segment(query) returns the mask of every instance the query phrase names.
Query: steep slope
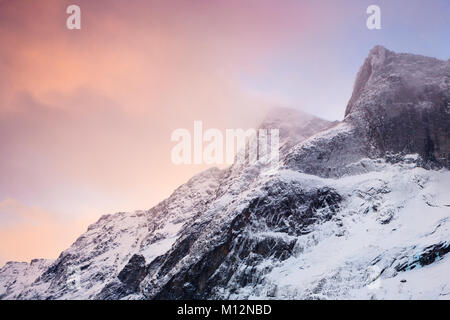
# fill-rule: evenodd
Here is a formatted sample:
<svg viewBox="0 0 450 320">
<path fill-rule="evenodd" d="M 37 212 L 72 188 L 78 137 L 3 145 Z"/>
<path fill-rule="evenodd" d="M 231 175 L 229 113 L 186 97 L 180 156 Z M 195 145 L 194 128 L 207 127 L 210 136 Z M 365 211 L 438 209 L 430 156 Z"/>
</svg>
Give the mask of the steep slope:
<svg viewBox="0 0 450 320">
<path fill-rule="evenodd" d="M 72 246 L 63 252 L 55 262 L 46 269 L 32 285 L 21 292 L 13 292 L 3 298 L 38 299 L 92 299 L 102 290 L 106 283 L 116 278 L 134 254 L 138 253 L 149 262 L 166 251 L 174 242 L 185 220 L 201 212 L 211 199 L 222 173 L 217 169 L 211 169 L 196 176 L 179 188 L 167 199 L 148 211 L 140 211 L 129 213 L 124 212 L 103 216 L 94 224 L 89 227 L 87 232 L 78 238 Z M 126 294 L 134 292 L 132 286 L 125 282 L 124 287 L 130 287 Z"/>
<path fill-rule="evenodd" d="M 358 75 L 343 122 L 333 123 L 287 109 L 274 110 L 263 123 L 262 128 L 280 128 L 280 165 L 277 169 L 262 163 L 234 165 L 225 170 L 211 169 L 196 176 L 179 188 L 168 198 L 150 210 L 104 216 L 47 268 L 39 269 L 20 286 L 3 285 L 15 278 L 12 270 L 22 278 L 22 270 L 6 266 L 0 270 L 0 282 L 6 289 L 3 299 L 176 299 L 261 298 L 265 299 L 410 298 L 449 298 L 450 278 L 446 269 L 450 264 L 450 204 L 448 200 L 450 175 L 438 153 L 448 152 L 448 113 L 442 113 L 442 106 L 448 106 L 448 62 L 413 55 L 397 54 L 377 46 L 370 53 Z M 411 126 L 418 130 L 411 134 Z"/>
<path fill-rule="evenodd" d="M 23 262 L 8 262 L 4 267 L 0 269 L 0 299 L 8 298 L 11 299 L 17 299 L 19 294 L 26 288 L 30 286 L 53 262 L 52 260 L 36 259 L 29 263 Z"/>
<path fill-rule="evenodd" d="M 417 157 L 408 156 L 394 165 L 381 160 L 362 159 L 363 166 L 372 167 L 372 172 L 340 179 L 326 179 L 289 170 L 274 172 L 262 172 L 258 179 L 236 199 L 223 196 L 199 218 L 186 228 L 170 251 L 161 258 L 161 262 L 149 264 L 147 276 L 141 284 L 143 297 L 153 299 L 278 298 L 357 298 L 384 297 L 395 293 L 383 289 L 382 285 L 374 291 L 368 286 L 382 274 L 389 281 L 403 280 L 402 276 L 410 277 L 410 269 L 436 263 L 448 263 L 450 204 L 445 201 L 450 189 L 446 182 L 450 177 L 448 171 L 428 171 L 417 166 Z M 439 281 L 440 288 L 426 287 L 429 296 L 440 297 L 446 285 L 450 285 L 450 278 L 445 274 L 433 274 Z M 411 291 L 409 297 L 421 298 L 420 292 Z M 403 289 L 409 288 L 409 284 L 404 284 Z M 424 212 L 428 218 L 423 221 Z"/>
<path fill-rule="evenodd" d="M 229 297 L 293 299 L 424 299 L 449 299 L 450 277 L 444 269 L 450 265 L 450 259 L 447 255 L 450 251 L 450 201 L 448 200 L 450 175 L 449 171 L 428 171 L 417 166 L 412 157 L 407 157 L 395 165 L 381 161 L 363 160 L 366 166 L 372 166 L 374 170 L 368 173 L 337 179 L 325 179 L 290 171 L 280 173 L 291 183 L 296 182 L 304 186 L 313 184 L 324 185 L 335 190 L 342 198 L 339 209 L 330 220 L 314 225 L 313 231 L 308 234 L 297 237 L 293 253 L 286 261 L 278 262 L 274 259 L 268 264 L 271 268 L 270 272 L 261 280 L 252 286 L 243 287 Z M 260 267 L 260 272 L 268 270 Z"/>
<path fill-rule="evenodd" d="M 356 168 L 351 164 L 364 157 L 386 157 L 392 154 L 419 154 L 423 161 L 422 165 L 426 167 L 450 167 L 450 61 L 443 61 L 432 58 L 409 54 L 398 54 L 378 46 L 373 48 L 358 73 L 352 96 L 348 104 L 344 121 L 332 129 L 312 137 L 308 141 L 293 148 L 283 160 L 284 167 L 325 177 L 338 177 L 357 170 L 364 172 L 365 168 Z"/>
<path fill-rule="evenodd" d="M 230 198 L 239 197 L 242 191 L 250 187 L 258 175 L 259 169 L 245 165 L 235 165 L 223 171 L 213 168 L 199 174 L 180 187 L 168 198 L 150 210 L 127 213 L 123 212 L 104 216 L 97 222 L 89 227 L 87 232 L 78 238 L 73 245 L 62 253 L 57 260 L 46 269 L 38 271 L 31 286 L 10 291 L 2 297 L 8 299 L 99 299 L 137 298 L 140 291 L 139 284 L 147 274 L 147 269 L 150 262 L 154 265 L 161 261 L 163 256 L 183 235 L 183 230 L 192 228 L 199 217 L 204 215 L 212 204 L 217 205 L 217 199 L 222 196 Z M 330 122 L 297 111 L 286 109 L 278 109 L 278 111 L 273 110 L 271 114 L 278 116 L 264 123 L 264 128 L 279 128 L 282 123 L 291 123 L 280 130 L 280 143 L 284 145 L 300 142 L 311 135 L 330 126 Z M 0 270 L 6 274 L 10 273 L 6 267 Z"/>
<path fill-rule="evenodd" d="M 355 85 L 354 91 L 346 110 L 348 121 L 362 121 L 358 125 L 366 126 L 367 134 L 370 141 L 376 148 L 378 156 L 384 156 L 387 152 L 418 153 L 427 163 L 450 167 L 450 62 L 417 55 L 395 53 L 377 45 L 372 51 L 359 72 Z"/>
</svg>

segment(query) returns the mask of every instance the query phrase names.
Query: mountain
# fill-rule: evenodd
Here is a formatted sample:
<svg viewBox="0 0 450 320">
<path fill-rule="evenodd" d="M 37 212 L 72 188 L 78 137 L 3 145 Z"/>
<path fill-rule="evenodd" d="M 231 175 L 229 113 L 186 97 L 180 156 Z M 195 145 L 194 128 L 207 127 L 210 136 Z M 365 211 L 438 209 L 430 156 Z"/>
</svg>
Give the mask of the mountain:
<svg viewBox="0 0 450 320">
<path fill-rule="evenodd" d="M 33 259 L 30 263 L 22 262 L 8 262 L 0 271 L 0 299 L 6 298 L 13 299 L 17 298 L 16 294 L 22 292 L 27 287 L 31 285 L 53 262 L 52 260 L 38 259 Z"/>
<path fill-rule="evenodd" d="M 306 143 L 296 145 L 284 160 L 285 167 L 325 177 L 336 177 L 359 170 L 364 173 L 365 168 L 355 168 L 355 163 L 362 158 L 389 158 L 396 154 L 419 154 L 425 168 L 450 168 L 450 60 L 442 61 L 432 58 L 409 54 L 398 54 L 376 45 L 372 50 L 358 73 L 352 96 L 347 106 L 344 120 L 334 128 L 312 138 Z"/>
<path fill-rule="evenodd" d="M 353 94 L 347 107 L 346 112 L 349 121 L 360 121 L 360 126 L 365 126 L 368 139 L 375 148 L 377 156 L 385 156 L 387 152 L 400 153 L 418 153 L 423 159 L 431 165 L 450 167 L 450 60 L 445 62 L 437 59 L 422 56 L 406 54 L 397 54 L 377 45 L 371 52 L 358 74 Z"/>
<path fill-rule="evenodd" d="M 323 299 L 450 298 L 450 278 L 447 271 L 450 266 L 450 190 L 449 153 L 450 62 L 409 54 L 398 54 L 377 45 L 360 68 L 344 121 L 333 123 L 289 109 L 273 109 L 260 127 L 280 129 L 280 165 L 278 169 L 260 163 L 235 165 L 223 170 L 213 168 L 199 174 L 180 187 L 167 199 L 149 210 L 103 216 L 54 261 L 8 264 L 0 270 L 0 298 L 9 299 Z"/>
</svg>

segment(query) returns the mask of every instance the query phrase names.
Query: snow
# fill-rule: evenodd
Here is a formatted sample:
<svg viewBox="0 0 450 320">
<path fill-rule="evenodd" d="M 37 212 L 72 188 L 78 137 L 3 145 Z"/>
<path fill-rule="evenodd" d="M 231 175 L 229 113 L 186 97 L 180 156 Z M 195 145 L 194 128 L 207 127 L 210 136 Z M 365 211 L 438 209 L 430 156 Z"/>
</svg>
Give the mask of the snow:
<svg viewBox="0 0 450 320">
<path fill-rule="evenodd" d="M 146 248 L 139 252 L 139 253 L 143 255 L 146 261 L 151 261 L 157 257 L 167 252 L 171 248 L 178 238 L 178 233 L 182 227 L 182 223 L 175 224 L 173 223 L 167 223 L 164 227 L 158 231 L 166 236 L 162 239 L 150 245 Z"/>
<path fill-rule="evenodd" d="M 450 239 L 450 208 L 446 206 L 450 192 L 450 173 L 446 171 L 429 171 L 406 164 L 392 165 L 384 163 L 378 165 L 380 170 L 339 179 L 325 179 L 296 172 L 282 171 L 279 175 L 284 179 L 296 180 L 309 188 L 316 188 L 322 185 L 333 187 L 341 194 L 345 195 L 345 206 L 341 209 L 338 217 L 345 229 L 344 236 L 332 221 L 321 224 L 313 233 L 300 237 L 296 245 L 297 253 L 273 269 L 266 277 L 265 287 L 277 286 L 276 298 L 285 299 L 313 298 L 324 299 L 350 298 L 355 299 L 427 298 L 446 299 L 450 298 L 450 275 L 447 271 L 450 263 L 450 257 L 444 257 L 441 261 L 422 268 L 390 275 L 386 270 L 379 278 L 379 287 L 372 287 L 369 283 L 362 285 L 373 272 L 380 272 L 403 254 L 411 257 L 428 246 Z M 390 223 L 382 224 L 378 219 L 384 210 L 392 210 L 394 217 Z M 268 298 L 264 289 L 257 296 L 253 290 L 248 297 L 254 299 Z M 244 296 L 249 293 L 244 289 L 240 294 Z M 375 259 L 379 259 L 375 266 L 371 265 Z M 374 210 L 371 204 L 376 204 L 378 208 Z M 407 158 L 416 158 L 413 154 Z M 399 282 L 405 278 L 407 282 Z M 429 204 L 432 198 L 433 206 Z"/>
<path fill-rule="evenodd" d="M 10 299 L 17 298 L 17 293 L 19 293 L 34 282 L 37 278 L 53 261 L 44 259 L 34 259 L 30 263 L 22 262 L 8 262 L 4 267 L 0 269 L 0 300 L 4 296 Z"/>
<path fill-rule="evenodd" d="M 265 196 L 265 187 L 278 188 L 283 185 L 300 186 L 304 191 L 331 188 L 343 197 L 340 208 L 332 219 L 311 225 L 309 233 L 298 236 L 272 230 L 254 220 L 253 232 L 247 231 L 245 236 L 256 242 L 271 239 L 285 243 L 296 242 L 291 256 L 282 261 L 269 257 L 256 265 L 254 271 L 262 276 L 261 281 L 238 288 L 221 287 L 216 290 L 218 297 L 235 299 L 450 299 L 450 255 L 441 257 L 435 263 L 405 271 L 398 271 L 396 267 L 409 261 L 432 245 L 450 242 L 450 183 L 450 172 L 446 170 L 426 170 L 415 165 L 420 158 L 416 155 L 407 155 L 395 165 L 380 159 L 361 159 L 350 166 L 369 168 L 367 172 L 334 178 L 325 178 L 288 169 L 245 168 L 236 176 L 231 175 L 227 184 L 219 184 L 217 179 L 224 173 L 213 170 L 197 176 L 175 191 L 174 195 L 155 209 L 104 216 L 62 254 L 58 261 L 68 256 L 71 267 L 86 268 L 80 275 L 80 289 L 68 289 L 65 277 L 70 277 L 69 271 L 56 286 L 52 282 L 37 279 L 54 261 L 27 263 L 10 263 L 0 270 L 0 297 L 8 299 L 23 298 L 38 298 L 56 295 L 60 299 L 93 299 L 126 265 L 133 254 L 141 254 L 148 264 L 157 257 L 171 252 L 197 223 L 202 225 L 197 239 L 185 257 L 164 277 L 146 279 L 142 285 L 162 283 L 186 267 L 195 263 L 219 241 L 226 225 L 238 214 L 247 208 L 252 199 Z M 247 273 L 247 264 L 239 264 L 236 272 Z M 141 299 L 141 294 L 131 294 L 124 299 Z M 221 190 L 215 199 L 211 199 L 211 190 Z M 202 215 L 196 216 L 201 209 Z"/>
<path fill-rule="evenodd" d="M 440 300 L 450 300 L 450 277 L 449 273 L 450 267 L 450 258 L 449 257 L 419 269 L 414 269 L 396 277 L 381 279 L 380 288 L 372 291 L 372 298 L 377 299 L 384 299 L 397 300 L 401 299 Z M 356 297 L 366 298 L 368 293 L 361 290 L 354 293 Z"/>
</svg>

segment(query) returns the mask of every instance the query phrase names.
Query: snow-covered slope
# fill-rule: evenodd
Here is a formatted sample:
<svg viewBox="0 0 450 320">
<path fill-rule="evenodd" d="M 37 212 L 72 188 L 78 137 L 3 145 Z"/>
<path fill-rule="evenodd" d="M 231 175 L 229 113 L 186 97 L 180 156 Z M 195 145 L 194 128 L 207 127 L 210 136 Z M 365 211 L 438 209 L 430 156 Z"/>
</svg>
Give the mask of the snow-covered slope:
<svg viewBox="0 0 450 320">
<path fill-rule="evenodd" d="M 448 299 L 450 290 L 450 275 L 446 270 L 450 265 L 450 256 L 445 256 L 450 250 L 450 173 L 446 171 L 428 171 L 415 165 L 408 156 L 404 161 L 393 165 L 383 161 L 361 160 L 367 166 L 371 166 L 374 170 L 364 174 L 348 176 L 336 180 L 319 178 L 290 171 L 281 172 L 280 175 L 290 184 L 297 182 L 304 186 L 329 186 L 342 196 L 339 209 L 331 220 L 314 226 L 314 231 L 306 235 L 298 237 L 292 255 L 285 261 L 272 263 L 271 267 L 275 266 L 256 288 L 242 288 L 238 294 L 247 294 L 249 298 L 314 299 Z"/>
<path fill-rule="evenodd" d="M 377 46 L 371 52 L 358 76 L 345 120 L 339 123 L 333 123 L 287 109 L 273 110 L 261 126 L 280 129 L 280 166 L 276 169 L 261 163 L 234 165 L 224 170 L 210 169 L 196 176 L 180 187 L 168 198 L 150 210 L 104 216 L 53 262 L 47 262 L 32 268 L 28 264 L 10 263 L 0 270 L 0 297 L 4 299 L 176 299 L 259 298 L 268 299 L 413 298 L 450 298 L 450 275 L 445 270 L 450 266 L 450 174 L 444 162 L 435 155 L 446 151 L 449 140 L 446 114 L 435 114 L 450 103 L 447 92 L 440 92 L 433 84 L 442 84 L 441 91 L 446 91 L 447 63 L 435 59 L 394 53 Z M 400 131 L 388 129 L 405 118 L 408 126 L 418 121 L 417 115 L 426 120 L 419 135 L 409 134 L 408 127 L 398 124 Z M 413 86 L 418 94 L 399 94 L 403 88 Z M 397 88 L 391 84 L 399 80 L 403 85 Z M 429 107 L 423 108 L 423 101 L 430 101 Z M 422 132 L 430 132 L 429 138 L 423 136 Z M 409 79 L 413 69 L 416 75 Z"/>
<path fill-rule="evenodd" d="M 63 252 L 59 257 L 32 285 L 21 292 L 12 291 L 10 296 L 6 294 L 5 298 L 13 298 L 17 297 L 23 299 L 88 299 L 93 298 L 104 288 L 105 284 L 117 277 L 121 270 L 125 267 L 132 256 L 137 253 L 141 254 L 147 261 L 151 261 L 169 249 L 176 239 L 178 233 L 186 219 L 198 214 L 209 201 L 212 193 L 218 187 L 218 179 L 222 173 L 217 169 L 211 169 L 196 176 L 179 188 L 167 199 L 148 211 L 139 211 L 128 213 L 122 212 L 111 215 L 102 216 L 97 222 L 89 227 L 87 232 L 80 236 L 72 246 Z"/>
<path fill-rule="evenodd" d="M 21 292 L 27 287 L 31 285 L 53 262 L 52 260 L 36 259 L 29 263 L 23 262 L 8 262 L 0 271 L 0 299 L 8 298 L 11 299 L 16 299 Z"/>
</svg>

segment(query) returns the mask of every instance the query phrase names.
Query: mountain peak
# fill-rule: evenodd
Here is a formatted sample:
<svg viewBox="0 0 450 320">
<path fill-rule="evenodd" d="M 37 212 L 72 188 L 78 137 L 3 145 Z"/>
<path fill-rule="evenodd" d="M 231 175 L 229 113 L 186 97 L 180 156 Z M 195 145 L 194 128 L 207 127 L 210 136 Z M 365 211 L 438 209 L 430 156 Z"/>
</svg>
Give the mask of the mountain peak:
<svg viewBox="0 0 450 320">
<path fill-rule="evenodd" d="M 288 142 L 288 145 L 291 146 L 296 143 L 298 143 L 313 135 L 334 125 L 335 123 L 320 118 L 300 110 L 286 107 L 274 107 L 269 110 L 266 115 L 260 126 L 260 129 L 280 129 L 280 137 L 281 143 Z"/>
<path fill-rule="evenodd" d="M 418 153 L 427 161 L 438 162 L 442 165 L 448 166 L 450 127 L 449 111 L 450 105 L 450 66 L 448 62 L 425 56 L 390 51 L 381 46 L 376 46 L 370 52 L 357 75 L 352 96 L 346 108 L 346 121 L 357 123 L 360 127 L 364 127 L 368 138 L 379 152 L 377 156 L 382 156 L 387 152 Z"/>
<path fill-rule="evenodd" d="M 394 53 L 381 46 L 382 45 L 378 45 L 371 49 L 367 58 L 366 58 L 357 75 L 352 95 L 346 109 L 345 116 L 347 116 L 351 111 L 353 106 L 359 98 L 363 92 L 373 73 L 382 66 L 385 62 L 388 55 Z"/>
<path fill-rule="evenodd" d="M 377 45 L 371 49 L 369 53 L 368 58 L 372 58 L 371 59 L 372 64 L 380 64 L 384 62 L 386 55 L 393 52 L 380 45 Z"/>
<path fill-rule="evenodd" d="M 420 55 L 394 52 L 387 49 L 379 45 L 373 48 L 365 60 L 358 73 L 356 78 L 352 95 L 346 109 L 345 116 L 357 110 L 358 106 L 366 103 L 375 96 L 379 97 L 383 96 L 390 95 L 392 102 L 408 100 L 415 102 L 421 98 L 422 93 L 432 86 L 443 91 L 447 90 L 447 97 L 450 91 L 448 86 L 450 74 L 450 66 L 447 62 L 432 57 L 428 57 Z M 359 101 L 361 97 L 363 101 Z"/>
</svg>

